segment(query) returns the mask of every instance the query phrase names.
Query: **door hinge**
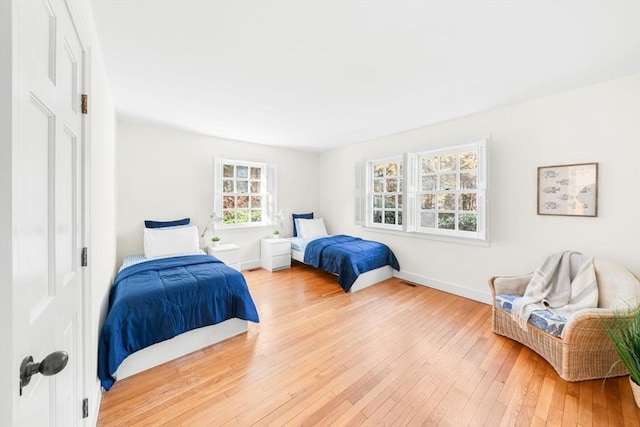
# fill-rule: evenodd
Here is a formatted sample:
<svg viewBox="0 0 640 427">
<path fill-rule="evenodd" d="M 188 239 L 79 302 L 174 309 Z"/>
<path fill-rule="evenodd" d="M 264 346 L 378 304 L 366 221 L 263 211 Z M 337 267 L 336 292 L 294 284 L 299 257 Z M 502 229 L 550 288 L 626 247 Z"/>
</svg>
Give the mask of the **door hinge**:
<svg viewBox="0 0 640 427">
<path fill-rule="evenodd" d="M 89 409 L 88 398 L 84 398 L 82 402 L 82 418 L 88 418 L 89 414 Z"/>
<path fill-rule="evenodd" d="M 82 114 L 88 114 L 88 95 L 86 94 L 82 94 L 81 97 L 81 110 Z"/>
<path fill-rule="evenodd" d="M 88 264 L 88 251 L 87 247 L 83 247 L 82 249 L 81 258 L 81 265 L 82 267 L 86 267 Z"/>
</svg>

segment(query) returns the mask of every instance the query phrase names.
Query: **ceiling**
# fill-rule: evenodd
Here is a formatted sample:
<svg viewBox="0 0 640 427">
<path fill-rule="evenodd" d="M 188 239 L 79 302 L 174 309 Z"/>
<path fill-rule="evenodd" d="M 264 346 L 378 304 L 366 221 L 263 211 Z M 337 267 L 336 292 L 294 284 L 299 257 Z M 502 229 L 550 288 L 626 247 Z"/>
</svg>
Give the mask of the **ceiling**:
<svg viewBox="0 0 640 427">
<path fill-rule="evenodd" d="M 321 152 L 485 110 L 640 72 L 640 1 L 618 1 L 335 1 L 91 0 L 99 40 L 118 116 L 156 123 L 205 135 L 316 152 Z"/>
</svg>

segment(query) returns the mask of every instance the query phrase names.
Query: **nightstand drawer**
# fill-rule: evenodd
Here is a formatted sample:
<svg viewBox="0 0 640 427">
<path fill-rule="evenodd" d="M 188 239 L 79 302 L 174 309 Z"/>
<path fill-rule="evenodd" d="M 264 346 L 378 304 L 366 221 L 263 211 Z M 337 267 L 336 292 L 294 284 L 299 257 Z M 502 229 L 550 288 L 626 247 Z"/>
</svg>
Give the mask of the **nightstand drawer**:
<svg viewBox="0 0 640 427">
<path fill-rule="evenodd" d="M 273 255 L 271 268 L 274 270 L 284 268 L 289 268 L 291 264 L 291 259 L 290 254 L 285 254 L 287 255 L 280 255 L 274 256 Z"/>
<path fill-rule="evenodd" d="M 273 256 L 284 255 L 290 255 L 291 248 L 289 240 L 283 240 L 282 242 L 272 243 L 271 244 L 271 253 Z"/>
<path fill-rule="evenodd" d="M 266 238 L 261 240 L 261 266 L 268 271 L 273 271 L 291 267 L 291 262 L 290 254 L 291 256 L 290 241 L 287 239 Z"/>
<path fill-rule="evenodd" d="M 238 245 L 232 244 L 221 244 L 218 246 L 207 246 L 207 254 L 214 256 L 221 261 L 227 265 L 240 271 L 240 249 Z"/>
</svg>

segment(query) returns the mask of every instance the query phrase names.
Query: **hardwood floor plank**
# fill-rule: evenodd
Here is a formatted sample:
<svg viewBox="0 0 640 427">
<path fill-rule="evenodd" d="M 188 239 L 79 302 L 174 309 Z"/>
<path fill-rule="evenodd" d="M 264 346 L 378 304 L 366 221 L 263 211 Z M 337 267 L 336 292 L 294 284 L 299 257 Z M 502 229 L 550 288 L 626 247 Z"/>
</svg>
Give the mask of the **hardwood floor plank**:
<svg viewBox="0 0 640 427">
<path fill-rule="evenodd" d="M 601 380 L 567 383 L 539 356 L 526 347 L 491 332 L 491 309 L 487 305 L 421 286 L 411 287 L 394 278 L 352 294 L 345 294 L 337 284 L 335 277 L 295 262 L 291 269 L 271 273 L 264 270 L 243 271 L 261 316 L 261 324 L 250 324 L 248 332 L 208 347 L 116 383 L 110 392 L 103 393 L 98 426 L 278 426 L 325 425 L 348 426 L 371 425 L 512 426 L 517 425 L 640 426 L 640 411 L 635 404 L 626 377 L 608 379 L 603 387 Z"/>
</svg>

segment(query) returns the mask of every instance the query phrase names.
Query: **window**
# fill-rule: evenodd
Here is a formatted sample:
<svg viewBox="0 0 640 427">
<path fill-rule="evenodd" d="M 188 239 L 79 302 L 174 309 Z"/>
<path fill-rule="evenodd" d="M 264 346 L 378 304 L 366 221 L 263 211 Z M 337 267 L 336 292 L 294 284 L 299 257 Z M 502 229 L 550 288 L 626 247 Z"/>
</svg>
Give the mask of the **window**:
<svg viewBox="0 0 640 427">
<path fill-rule="evenodd" d="M 417 218 L 416 231 L 421 232 L 476 238 L 483 238 L 484 228 L 484 207 L 485 189 L 483 173 L 484 169 L 480 163 L 484 158 L 483 151 L 478 144 L 471 144 L 448 149 L 423 152 L 418 154 L 418 163 Z"/>
<path fill-rule="evenodd" d="M 275 210 L 275 168 L 270 167 L 266 164 L 223 159 L 216 159 L 215 176 L 215 182 L 214 211 L 222 217 L 222 228 L 242 227 L 264 225 L 270 225 L 273 221 L 272 215 Z"/>
<path fill-rule="evenodd" d="M 369 162 L 370 174 L 372 178 L 371 182 L 370 203 L 372 207 L 370 211 L 369 223 L 394 229 L 400 229 L 402 225 L 403 201 L 403 164 L 401 158 L 381 161 Z"/>
<path fill-rule="evenodd" d="M 406 153 L 402 156 L 366 161 L 366 179 L 357 178 L 362 165 L 356 165 L 356 223 L 368 226 L 412 233 L 432 234 L 481 240 L 486 240 L 486 140 L 475 143 L 416 153 Z M 361 181 L 365 183 L 366 189 L 358 189 Z M 361 209 L 367 210 L 365 216 L 360 213 Z"/>
</svg>

